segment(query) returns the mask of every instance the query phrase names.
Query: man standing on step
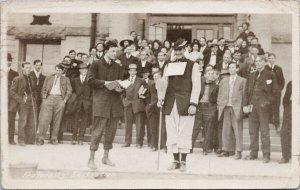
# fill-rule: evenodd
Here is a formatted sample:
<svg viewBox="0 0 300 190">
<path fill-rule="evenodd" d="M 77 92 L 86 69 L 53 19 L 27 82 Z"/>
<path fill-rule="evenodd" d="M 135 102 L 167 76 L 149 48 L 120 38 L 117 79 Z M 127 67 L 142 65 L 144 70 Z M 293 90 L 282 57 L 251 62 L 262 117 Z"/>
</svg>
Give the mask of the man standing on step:
<svg viewBox="0 0 300 190">
<path fill-rule="evenodd" d="M 242 111 L 243 103 L 245 97 L 245 93 L 246 79 L 243 78 L 237 75 L 238 67 L 237 62 L 230 62 L 228 68 L 230 75 L 231 76 L 227 77 L 220 81 L 219 88 L 218 99 L 219 119 L 223 113 L 223 121 L 222 140 L 223 148 L 224 152 L 218 156 L 221 157 L 228 157 L 231 149 L 230 145 L 230 141 L 232 141 L 232 133 L 234 133 L 236 144 L 235 150 L 237 151 L 235 159 L 241 159 L 241 155 L 243 147 L 243 118 Z"/>
<path fill-rule="evenodd" d="M 255 60 L 256 71 L 250 74 L 246 84 L 246 100 L 245 105 L 243 108 L 244 113 L 249 113 L 249 123 L 250 145 L 250 154 L 244 158 L 247 160 L 254 160 L 258 158 L 259 142 L 259 132 L 261 133 L 261 137 L 263 157 L 263 163 L 267 163 L 270 162 L 270 142 L 269 119 L 269 115 L 271 111 L 271 104 L 274 100 L 274 96 L 278 91 L 276 76 L 270 71 L 265 69 L 266 59 L 264 56 L 257 56 Z"/>
<path fill-rule="evenodd" d="M 122 89 L 119 87 L 113 88 L 109 88 L 110 84 L 115 81 L 123 79 L 123 70 L 121 66 L 113 60 L 117 59 L 116 58 L 117 50 L 118 49 L 117 44 L 111 41 L 104 43 L 105 55 L 98 60 L 92 63 L 88 72 L 87 77 L 87 81 L 93 90 L 93 127 L 91 133 L 90 157 L 88 164 L 89 168 L 96 169 L 97 167 L 94 160 L 95 153 L 98 149 L 101 138 L 105 130 L 104 141 L 104 155 L 101 163 L 111 166 L 115 165 L 109 158 L 109 150 L 113 148 L 112 144 L 115 136 L 118 122 L 123 115 L 123 110 L 121 98 Z"/>
<path fill-rule="evenodd" d="M 199 71 L 199 65 L 191 61 L 184 57 L 186 40 L 179 40 L 174 44 L 175 56 L 175 63 L 171 62 L 166 66 L 164 76 L 166 76 L 168 80 L 168 85 L 166 93 L 165 100 L 159 100 L 160 104 L 157 106 L 161 106 L 162 101 L 164 101 L 167 136 L 167 142 L 168 152 L 173 152 L 174 160 L 169 169 L 170 170 L 180 169 L 183 173 L 186 169 L 186 157 L 192 148 L 192 135 L 195 118 L 201 87 L 201 75 Z M 171 64 L 175 64 L 183 70 L 183 72 L 174 72 Z"/>
</svg>

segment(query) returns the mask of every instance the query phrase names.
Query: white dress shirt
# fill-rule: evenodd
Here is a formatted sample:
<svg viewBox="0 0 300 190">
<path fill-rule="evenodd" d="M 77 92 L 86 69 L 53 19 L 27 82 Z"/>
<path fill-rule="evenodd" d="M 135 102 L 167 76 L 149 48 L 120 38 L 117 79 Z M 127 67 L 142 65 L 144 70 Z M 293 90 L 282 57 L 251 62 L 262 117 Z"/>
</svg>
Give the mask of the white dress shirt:
<svg viewBox="0 0 300 190">
<path fill-rule="evenodd" d="M 52 95 L 61 95 L 60 84 L 60 78 L 62 77 L 58 77 L 56 74 L 55 76 L 52 88 L 49 94 Z"/>
<path fill-rule="evenodd" d="M 212 52 L 210 59 L 209 64 L 213 66 L 217 65 L 216 64 L 216 54 L 213 54 Z"/>
<path fill-rule="evenodd" d="M 80 80 L 82 84 L 84 83 L 86 76 L 87 75 L 80 75 Z"/>
<path fill-rule="evenodd" d="M 233 75 L 230 75 L 229 80 L 229 95 L 228 102 L 227 106 L 232 106 L 231 103 L 232 96 L 234 85 L 236 78 L 237 74 Z"/>
</svg>

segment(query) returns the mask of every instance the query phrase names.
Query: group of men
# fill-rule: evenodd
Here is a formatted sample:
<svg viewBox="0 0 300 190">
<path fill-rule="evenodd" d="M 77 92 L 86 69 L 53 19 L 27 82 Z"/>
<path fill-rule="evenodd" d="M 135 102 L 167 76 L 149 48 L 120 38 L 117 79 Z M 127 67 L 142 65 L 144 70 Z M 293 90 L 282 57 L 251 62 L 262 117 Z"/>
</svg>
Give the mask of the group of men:
<svg viewBox="0 0 300 190">
<path fill-rule="evenodd" d="M 185 172 L 187 155 L 192 151 L 198 135 L 201 131 L 204 138 L 202 146 L 204 156 L 215 150 L 219 157 L 227 157 L 235 155 L 235 159 L 241 159 L 243 148 L 243 118 L 249 116 L 250 154 L 244 159 L 253 160 L 258 158 L 259 143 L 259 130 L 261 133 L 263 162 L 267 164 L 270 160 L 270 140 L 269 123 L 273 123 L 279 132 L 280 127 L 279 114 L 281 95 L 285 83 L 281 68 L 275 64 L 276 57 L 274 53 L 261 54 L 261 46 L 251 45 L 246 54 L 238 50 L 231 52 L 229 48 L 223 44 L 224 39 L 219 39 L 219 44 L 213 43 L 203 51 L 203 57 L 195 62 L 189 59 L 186 41 L 180 38 L 172 47 L 171 52 L 172 56 L 169 60 L 165 51 L 157 51 L 156 63 L 149 62 L 149 51 L 141 48 L 138 58 L 132 54 L 132 40 L 122 41 L 121 45 L 124 53 L 118 56 L 119 48 L 116 42 L 111 40 L 101 43 L 101 53 L 97 59 L 82 56 L 80 61 L 75 59 L 77 53 L 72 49 L 60 64 L 55 65 L 56 73 L 46 77 L 41 74 L 42 61 L 38 60 L 34 61 L 34 68 L 31 72 L 31 64 L 27 62 L 22 64 L 23 76 L 18 76 L 11 68 L 8 75 L 9 103 L 9 143 L 14 145 L 14 124 L 16 112 L 19 113 L 18 136 L 18 143 L 22 146 L 26 144 L 34 144 L 37 138 L 39 145 L 43 145 L 50 125 L 50 142 L 55 145 L 59 143 L 59 138 L 65 113 L 76 111 L 72 118 L 76 118 L 76 124 L 72 126 L 73 138 L 72 144 L 83 144 L 85 130 L 92 120 L 90 149 L 89 168 L 96 170 L 95 155 L 104 134 L 104 152 L 102 163 L 112 166 L 116 165 L 109 158 L 109 152 L 113 147 L 113 143 L 118 124 L 124 116 L 126 133 L 124 148 L 132 145 L 132 134 L 133 122 L 136 127 L 136 148 L 142 148 L 146 129 L 148 144 L 153 152 L 162 147 L 173 154 L 174 160 L 169 168 L 171 170 L 179 169 Z M 291 157 L 291 83 L 289 81 L 283 103 L 285 115 L 281 131 L 282 137 L 283 157 L 279 163 L 287 163 Z M 161 89 L 157 87 L 161 81 L 167 81 L 164 98 L 157 95 Z M 158 147 L 158 126 L 161 118 L 162 135 L 161 147 Z M 8 57 L 9 68 L 11 63 L 11 57 Z M 159 116 L 160 108 L 163 114 Z M 95 55 L 99 55 L 96 48 Z M 177 72 L 180 67 L 182 72 Z"/>
</svg>

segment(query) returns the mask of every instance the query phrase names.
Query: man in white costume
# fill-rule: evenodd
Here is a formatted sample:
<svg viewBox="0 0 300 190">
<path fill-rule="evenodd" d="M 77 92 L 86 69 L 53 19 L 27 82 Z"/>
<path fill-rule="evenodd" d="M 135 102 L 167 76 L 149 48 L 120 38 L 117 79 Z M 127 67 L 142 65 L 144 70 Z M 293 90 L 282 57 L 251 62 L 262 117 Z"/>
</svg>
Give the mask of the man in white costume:
<svg viewBox="0 0 300 190">
<path fill-rule="evenodd" d="M 196 109 L 198 104 L 201 87 L 201 75 L 199 71 L 199 65 L 187 59 L 184 55 L 186 41 L 182 40 L 178 40 L 174 45 L 175 55 L 175 61 L 169 63 L 164 71 L 164 77 L 166 77 L 168 81 L 168 86 L 166 91 L 165 100 L 159 100 L 158 106 L 162 106 L 163 104 L 166 117 L 167 143 L 168 152 L 173 153 L 174 161 L 168 170 L 180 169 L 183 173 L 186 169 L 186 157 L 192 147 L 192 135 Z M 181 68 L 181 72 L 173 66 L 178 64 L 179 61 L 179 68 Z"/>
</svg>

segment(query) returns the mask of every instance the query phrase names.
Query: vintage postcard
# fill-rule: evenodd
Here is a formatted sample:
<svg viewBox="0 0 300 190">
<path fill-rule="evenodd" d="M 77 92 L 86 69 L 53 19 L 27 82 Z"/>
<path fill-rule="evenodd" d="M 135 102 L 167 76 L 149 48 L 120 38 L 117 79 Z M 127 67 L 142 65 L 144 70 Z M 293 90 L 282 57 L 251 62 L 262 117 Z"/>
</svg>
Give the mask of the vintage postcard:
<svg viewBox="0 0 300 190">
<path fill-rule="evenodd" d="M 126 0 L 122 1 L 94 0 L 65 0 L 43 1 L 7 0 L 1 2 L 1 185 L 2 189 L 113 189 L 158 189 L 291 189 L 299 186 L 299 96 L 299 3 L 295 1 L 249 1 L 225 0 L 221 1 L 191 0 Z"/>
</svg>

